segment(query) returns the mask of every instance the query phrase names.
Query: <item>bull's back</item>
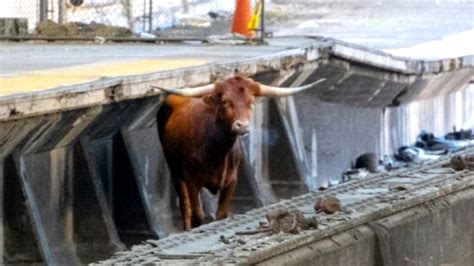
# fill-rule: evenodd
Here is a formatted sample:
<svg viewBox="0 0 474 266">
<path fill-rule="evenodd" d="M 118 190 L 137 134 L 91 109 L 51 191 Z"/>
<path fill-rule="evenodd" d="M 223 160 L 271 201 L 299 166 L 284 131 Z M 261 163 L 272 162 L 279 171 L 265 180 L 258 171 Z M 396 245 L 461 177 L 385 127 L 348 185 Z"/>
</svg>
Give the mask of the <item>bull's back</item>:
<svg viewBox="0 0 474 266">
<path fill-rule="evenodd" d="M 157 117 L 157 121 L 160 137 L 163 137 L 168 123 L 170 119 L 174 119 L 173 116 L 177 112 L 181 112 L 180 108 L 181 109 L 186 109 L 186 105 L 189 105 L 191 99 L 183 97 L 174 95 L 169 95 L 163 103 L 158 112 Z"/>
<path fill-rule="evenodd" d="M 181 153 L 189 152 L 194 146 L 202 144 L 200 137 L 203 134 L 201 126 L 206 116 L 203 112 L 203 108 L 200 99 L 188 98 L 174 95 L 170 95 L 163 104 L 159 111 L 157 120 L 160 137 L 160 139 L 164 147 L 168 152 Z"/>
</svg>

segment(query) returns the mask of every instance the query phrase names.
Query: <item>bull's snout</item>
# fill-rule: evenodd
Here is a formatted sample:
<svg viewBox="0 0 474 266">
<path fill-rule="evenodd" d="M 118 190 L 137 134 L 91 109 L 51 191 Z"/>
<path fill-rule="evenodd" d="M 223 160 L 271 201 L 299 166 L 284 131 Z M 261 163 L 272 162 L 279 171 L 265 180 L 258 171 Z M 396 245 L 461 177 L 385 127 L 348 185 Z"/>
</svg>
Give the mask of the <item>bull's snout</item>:
<svg viewBox="0 0 474 266">
<path fill-rule="evenodd" d="M 250 125 L 249 121 L 245 121 L 237 120 L 237 122 L 236 120 L 232 126 L 232 132 L 236 133 L 234 134 L 243 135 L 249 133 L 250 127 Z"/>
</svg>

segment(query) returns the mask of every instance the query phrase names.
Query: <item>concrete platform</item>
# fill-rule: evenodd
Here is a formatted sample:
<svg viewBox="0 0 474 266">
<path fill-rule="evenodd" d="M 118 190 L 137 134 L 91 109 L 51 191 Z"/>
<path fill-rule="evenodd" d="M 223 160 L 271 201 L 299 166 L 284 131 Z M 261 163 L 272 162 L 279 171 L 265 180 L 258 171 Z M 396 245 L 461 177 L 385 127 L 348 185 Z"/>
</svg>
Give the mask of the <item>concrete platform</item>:
<svg viewBox="0 0 474 266">
<path fill-rule="evenodd" d="M 184 265 L 206 264 L 271 265 L 404 265 L 408 264 L 421 265 L 472 265 L 474 256 L 474 229 L 472 225 L 474 196 L 474 172 L 465 170 L 457 172 L 448 167 L 450 156 L 446 156 L 434 162 L 426 162 L 409 168 L 388 173 L 379 174 L 363 180 L 356 180 L 322 191 L 316 191 L 223 220 L 205 225 L 188 232 L 171 236 L 161 240 L 149 240 L 126 251 L 118 253 L 108 260 L 100 261 L 96 265 L 108 265 L 124 263 L 151 263 L 155 265 L 179 264 Z M 299 234 L 279 233 L 259 233 L 248 235 L 236 235 L 240 231 L 253 230 L 259 227 L 259 222 L 266 222 L 265 216 L 268 211 L 278 209 L 289 210 L 296 209 L 302 211 L 306 217 L 316 217 L 320 223 L 318 229 L 303 230 Z M 324 196 L 333 196 L 338 197 L 347 210 L 333 214 L 316 214 L 313 208 L 316 199 Z M 463 154 L 474 154 L 474 149 L 469 149 Z M 220 240 L 223 236 L 228 239 L 228 243 Z M 406 189 L 392 189 L 401 186 Z"/>
<path fill-rule="evenodd" d="M 110 78 L 151 73 L 164 70 L 170 70 L 200 65 L 207 63 L 205 60 L 191 59 L 173 59 L 140 60 L 131 60 L 113 61 L 60 68 L 38 71 L 29 71 L 0 78 L 0 84 L 2 88 L 0 92 L 0 97 L 22 93 L 32 93 L 62 86 L 69 86 L 77 84 L 95 81 L 105 78 Z"/>
<path fill-rule="evenodd" d="M 0 56 L 2 60 L 0 67 L 0 76 L 14 76 L 25 72 L 67 67 L 88 64 L 135 60 L 145 60 L 172 59 L 185 61 L 191 59 L 204 60 L 208 62 L 220 62 L 254 57 L 297 47 L 306 46 L 313 42 L 311 38 L 297 37 L 295 38 L 283 38 L 269 39 L 269 45 L 261 46 L 233 45 L 211 45 L 198 43 L 152 44 L 105 44 L 81 43 L 13 43 L 3 42 L 0 46 Z"/>
</svg>

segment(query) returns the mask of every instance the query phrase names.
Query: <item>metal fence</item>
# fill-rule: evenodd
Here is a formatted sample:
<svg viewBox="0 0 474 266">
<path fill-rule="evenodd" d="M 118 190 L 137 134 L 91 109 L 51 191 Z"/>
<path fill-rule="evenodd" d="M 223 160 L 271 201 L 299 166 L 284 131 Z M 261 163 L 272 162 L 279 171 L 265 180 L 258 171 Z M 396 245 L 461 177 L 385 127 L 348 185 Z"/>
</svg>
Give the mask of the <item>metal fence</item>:
<svg viewBox="0 0 474 266">
<path fill-rule="evenodd" d="M 23 36 L 38 37 L 94 37 L 99 36 L 107 38 L 149 38 L 202 39 L 214 35 L 224 35 L 229 34 L 236 1 L 223 0 L 88 0 L 3 0 L 0 4 L 0 36 L 7 37 Z"/>
<path fill-rule="evenodd" d="M 212 40 L 215 35 L 217 40 L 235 37 L 230 34 L 236 2 L 245 0 L 0 0 L 0 39 L 12 39 L 24 36 L 57 39 L 62 36 L 70 39 L 103 37 L 108 39 L 115 38 L 127 39 L 131 38 L 154 38 L 170 40 Z M 255 11 L 256 3 L 265 3 L 260 13 L 260 28 L 257 36 L 272 34 L 276 36 L 329 36 L 351 41 L 357 33 L 367 36 L 374 33 L 399 31 L 405 29 L 403 35 L 398 32 L 384 35 L 383 39 L 392 38 L 398 41 L 405 39 L 408 33 L 412 39 L 419 39 L 420 32 L 440 32 L 449 25 L 453 33 L 472 29 L 474 1 L 470 0 L 427 0 L 419 1 L 397 0 L 343 0 L 250 0 Z"/>
</svg>

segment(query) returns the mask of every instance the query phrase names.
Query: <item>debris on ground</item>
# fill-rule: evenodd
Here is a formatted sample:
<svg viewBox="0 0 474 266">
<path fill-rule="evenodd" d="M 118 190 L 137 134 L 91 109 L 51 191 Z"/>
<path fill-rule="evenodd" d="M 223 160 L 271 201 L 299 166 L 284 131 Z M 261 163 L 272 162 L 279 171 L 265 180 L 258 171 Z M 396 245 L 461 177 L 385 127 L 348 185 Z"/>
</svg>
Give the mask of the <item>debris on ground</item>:
<svg viewBox="0 0 474 266">
<path fill-rule="evenodd" d="M 231 244 L 230 240 L 225 237 L 224 235 L 220 235 L 220 241 L 224 243 L 225 244 Z"/>
<path fill-rule="evenodd" d="M 454 127 L 452 132 L 447 134 L 443 137 L 437 137 L 432 133 L 422 130 L 417 137 L 416 142 L 412 145 L 406 145 L 399 147 L 393 155 L 386 155 L 378 161 L 375 153 L 365 153 L 357 157 L 354 164 L 352 163 L 353 167 L 343 172 L 341 178 L 341 182 L 346 182 L 355 179 L 359 179 L 367 177 L 370 173 L 383 172 L 388 172 L 407 167 L 413 164 L 420 163 L 426 160 L 434 160 L 444 155 L 460 151 L 474 144 L 474 137 L 471 129 L 466 130 L 462 129 L 458 131 Z M 468 166 L 470 164 L 455 156 L 450 164 L 444 166 L 459 171 L 466 169 L 474 169 L 474 166 Z M 449 173 L 448 169 L 441 170 L 441 172 Z M 323 186 L 320 190 L 327 188 Z"/>
<path fill-rule="evenodd" d="M 432 133 L 425 131 L 420 132 L 414 145 L 408 146 L 401 146 L 394 155 L 394 159 L 399 162 L 408 164 L 413 163 L 417 163 L 424 160 L 436 159 L 443 155 L 459 151 L 463 149 L 469 144 L 468 141 L 472 139 L 472 135 L 471 130 L 462 130 L 460 131 L 456 131 L 449 133 L 444 137 L 435 137 Z"/>
<path fill-rule="evenodd" d="M 355 164 L 354 168 L 359 169 L 365 169 L 369 171 L 371 173 L 375 173 L 379 172 L 379 161 L 376 154 L 372 152 L 368 153 L 365 153 L 356 158 Z"/>
<path fill-rule="evenodd" d="M 389 185 L 389 190 L 392 191 L 406 191 L 411 190 L 413 189 L 413 185 L 407 184 L 395 184 L 390 186 Z"/>
<path fill-rule="evenodd" d="M 232 33 L 225 33 L 227 34 L 219 35 L 212 35 L 208 37 L 207 38 L 207 42 L 210 44 L 221 44 L 236 45 L 243 44 L 247 43 L 247 37 L 240 34 Z"/>
<path fill-rule="evenodd" d="M 443 174 L 452 174 L 456 172 L 456 171 L 451 168 L 450 168 L 449 164 L 447 164 L 440 168 L 428 169 L 426 169 L 419 171 L 425 174 L 434 174 L 438 175 Z"/>
<path fill-rule="evenodd" d="M 469 140 L 474 139 L 474 136 L 471 129 L 465 130 L 462 129 L 459 131 L 456 130 L 456 126 L 455 128 L 454 126 L 453 131 L 445 135 L 445 139 L 452 140 Z"/>
<path fill-rule="evenodd" d="M 237 231 L 236 230 L 235 235 L 252 235 L 266 232 L 270 232 L 271 230 L 271 228 L 267 226 L 267 227 L 260 228 L 253 230 Z"/>
<path fill-rule="evenodd" d="M 446 154 L 449 152 L 454 152 L 458 151 L 462 149 L 456 142 L 446 139 L 442 137 L 435 137 L 434 134 L 423 130 L 418 136 L 416 141 L 415 146 L 423 149 L 427 151 L 437 151 L 443 153 L 438 155 Z"/>
<path fill-rule="evenodd" d="M 474 171 L 474 156 L 470 155 L 463 156 L 459 155 L 456 155 L 452 157 L 450 161 L 450 167 L 456 171 L 460 171 L 465 170 Z"/>
<path fill-rule="evenodd" d="M 227 236 L 223 235 L 220 235 L 219 240 L 221 242 L 225 244 L 226 245 L 230 245 L 234 243 L 234 244 L 236 243 L 240 245 L 244 245 L 248 242 L 243 239 L 239 237 L 236 237 L 236 235 Z"/>
<path fill-rule="evenodd" d="M 345 211 L 341 204 L 340 200 L 337 198 L 333 196 L 328 196 L 316 199 L 314 206 L 314 210 L 318 213 L 325 212 L 323 213 L 329 214 L 333 214 L 336 212 L 341 211 Z"/>
<path fill-rule="evenodd" d="M 312 217 L 306 218 L 302 212 L 298 210 L 294 209 L 288 211 L 283 209 L 269 210 L 266 215 L 267 223 L 259 222 L 259 228 L 255 230 L 239 231 L 235 232 L 235 235 L 249 235 L 267 232 L 274 234 L 277 234 L 281 232 L 286 233 L 298 234 L 301 230 L 318 229 L 318 223 L 316 217 Z"/>
<path fill-rule="evenodd" d="M 39 22 L 35 30 L 34 34 L 38 36 L 48 37 L 67 36 L 96 37 L 96 36 L 107 37 L 121 37 L 123 38 L 128 37 L 132 37 L 132 31 L 124 27 L 106 25 L 94 22 L 88 23 L 75 22 L 71 22 L 64 24 L 57 23 L 51 20 L 44 20 L 46 21 Z"/>
<path fill-rule="evenodd" d="M 274 234 L 281 232 L 287 233 L 291 233 L 295 234 L 302 230 L 307 230 L 312 228 L 317 229 L 317 221 L 315 217 L 309 218 L 305 218 L 303 213 L 298 210 L 292 210 L 288 211 L 281 209 L 277 209 L 268 212 L 266 216 L 271 229 Z"/>
<path fill-rule="evenodd" d="M 426 150 L 422 148 L 414 146 L 403 146 L 398 149 L 396 154 L 394 155 L 395 159 L 401 162 L 406 163 L 414 163 L 418 162 L 422 160 L 436 159 L 443 155 L 447 154 L 449 150 L 440 150 L 432 151 Z"/>
<path fill-rule="evenodd" d="M 229 38 L 215 37 L 218 36 L 223 36 L 229 33 L 231 26 L 232 20 L 232 16 L 229 14 L 222 14 L 215 18 L 215 19 L 209 14 L 210 19 L 205 24 L 193 23 L 183 21 L 171 28 L 157 29 L 154 30 L 150 33 L 155 35 L 159 38 L 188 38 L 191 36 L 195 38 L 207 39 L 209 37 L 208 41 L 211 43 L 216 43 L 220 40 L 225 39 L 226 43 L 230 42 L 235 38 Z M 233 41 L 239 42 L 240 40 L 236 39 Z M 211 38 L 210 36 L 215 36 Z M 206 24 L 211 23 L 208 25 Z"/>
</svg>

